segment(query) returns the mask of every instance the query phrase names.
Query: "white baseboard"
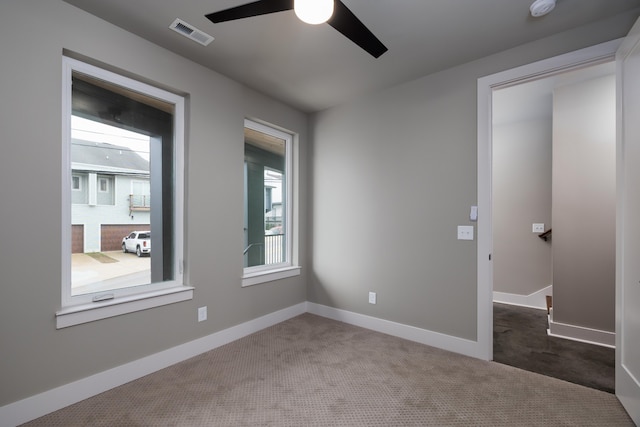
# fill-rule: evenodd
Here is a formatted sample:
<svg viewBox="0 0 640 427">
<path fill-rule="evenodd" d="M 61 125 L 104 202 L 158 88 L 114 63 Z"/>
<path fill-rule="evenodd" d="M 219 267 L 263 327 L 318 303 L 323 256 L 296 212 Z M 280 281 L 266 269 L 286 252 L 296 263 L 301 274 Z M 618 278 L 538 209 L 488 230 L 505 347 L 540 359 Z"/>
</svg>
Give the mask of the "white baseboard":
<svg viewBox="0 0 640 427">
<path fill-rule="evenodd" d="M 539 309 L 547 310 L 546 299 L 546 295 L 552 295 L 552 284 L 529 295 L 521 295 L 501 292 L 493 291 L 493 300 L 494 302 L 507 304 Z"/>
<path fill-rule="evenodd" d="M 283 309 L 198 339 L 160 352 L 56 388 L 7 405 L 0 408 L 0 427 L 11 427 L 24 423 L 124 384 L 221 346 L 306 312 L 307 306 L 305 302 Z"/>
<path fill-rule="evenodd" d="M 478 342 L 452 336 L 386 320 L 343 310 L 321 305 L 315 303 L 307 302 L 307 312 L 357 326 L 405 339 L 427 345 L 473 357 L 482 359 Z"/>
<path fill-rule="evenodd" d="M 549 317 L 549 322 L 548 335 L 561 338 L 598 345 L 611 348 L 615 348 L 615 332 L 611 332 L 587 328 L 579 326 L 566 324 L 562 323 L 554 322 L 552 316 L 553 312 Z"/>
</svg>

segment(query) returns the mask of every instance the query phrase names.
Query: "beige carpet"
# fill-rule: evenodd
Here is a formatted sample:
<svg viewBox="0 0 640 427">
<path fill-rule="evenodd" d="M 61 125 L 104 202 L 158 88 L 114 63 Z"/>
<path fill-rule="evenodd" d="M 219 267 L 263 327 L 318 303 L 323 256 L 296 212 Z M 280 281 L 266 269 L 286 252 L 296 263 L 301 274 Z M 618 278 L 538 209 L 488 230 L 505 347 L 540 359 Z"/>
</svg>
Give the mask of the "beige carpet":
<svg viewBox="0 0 640 427">
<path fill-rule="evenodd" d="M 33 426 L 478 426 L 634 426 L 614 395 L 492 362 L 484 362 L 309 314 L 305 314 L 237 341 L 46 416 L 27 424 Z"/>
</svg>

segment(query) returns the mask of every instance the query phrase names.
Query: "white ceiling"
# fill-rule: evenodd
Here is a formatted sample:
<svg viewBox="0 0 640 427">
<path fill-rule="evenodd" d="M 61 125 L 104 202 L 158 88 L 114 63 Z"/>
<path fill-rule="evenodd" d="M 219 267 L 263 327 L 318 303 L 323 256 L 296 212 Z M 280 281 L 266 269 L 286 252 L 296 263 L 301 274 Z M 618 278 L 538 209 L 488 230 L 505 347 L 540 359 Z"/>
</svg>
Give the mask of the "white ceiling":
<svg viewBox="0 0 640 427">
<path fill-rule="evenodd" d="M 390 49 L 379 58 L 373 58 L 327 24 L 312 26 L 303 23 L 290 11 L 215 24 L 205 18 L 205 14 L 251 2 L 246 0 L 64 0 L 67 2 L 222 74 L 306 112 L 316 111 L 340 104 L 360 95 L 378 90 L 514 47 L 531 41 L 640 7 L 640 0 L 559 0 L 554 11 L 543 18 L 532 18 L 529 13 L 530 0 L 343 0 L 344 4 Z M 177 17 L 216 38 L 212 43 L 204 47 L 167 28 Z"/>
</svg>

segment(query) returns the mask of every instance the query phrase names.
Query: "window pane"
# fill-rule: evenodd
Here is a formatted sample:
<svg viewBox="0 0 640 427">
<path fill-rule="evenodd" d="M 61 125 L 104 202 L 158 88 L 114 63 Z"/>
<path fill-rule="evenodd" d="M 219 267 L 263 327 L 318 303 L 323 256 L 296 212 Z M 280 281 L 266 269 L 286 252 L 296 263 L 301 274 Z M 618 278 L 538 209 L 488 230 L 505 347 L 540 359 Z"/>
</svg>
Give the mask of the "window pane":
<svg viewBox="0 0 640 427">
<path fill-rule="evenodd" d="M 286 178 L 286 140 L 268 133 L 245 128 L 245 226 L 244 267 L 250 267 L 276 265 L 287 262 L 286 243 Z"/>
<path fill-rule="evenodd" d="M 174 179 L 173 172 L 173 109 L 172 105 L 116 85 L 74 72 L 73 77 L 70 151 L 72 188 L 78 190 L 71 198 L 72 251 L 71 258 L 71 297 L 140 286 L 173 279 L 173 213 Z M 151 230 L 155 249 L 151 252 Z"/>
<path fill-rule="evenodd" d="M 97 180 L 97 185 L 88 184 L 89 194 L 94 188 L 98 194 L 88 196 L 86 203 L 72 203 L 72 225 L 82 225 L 83 248 L 72 248 L 72 275 L 71 296 L 106 291 L 151 283 L 150 239 L 136 239 L 136 231 L 148 231 L 150 227 L 150 208 L 135 211 L 129 201 L 132 196 L 129 192 L 132 179 L 149 181 L 149 136 L 125 130 L 95 121 L 72 116 L 71 168 L 74 174 L 81 171 L 87 174 L 89 179 Z M 119 170 L 108 178 L 97 173 Z M 88 201 L 94 195 L 97 204 L 91 206 Z M 141 255 L 149 255 L 139 257 L 135 254 L 139 246 Z M 110 185 L 112 180 L 116 185 Z"/>
</svg>

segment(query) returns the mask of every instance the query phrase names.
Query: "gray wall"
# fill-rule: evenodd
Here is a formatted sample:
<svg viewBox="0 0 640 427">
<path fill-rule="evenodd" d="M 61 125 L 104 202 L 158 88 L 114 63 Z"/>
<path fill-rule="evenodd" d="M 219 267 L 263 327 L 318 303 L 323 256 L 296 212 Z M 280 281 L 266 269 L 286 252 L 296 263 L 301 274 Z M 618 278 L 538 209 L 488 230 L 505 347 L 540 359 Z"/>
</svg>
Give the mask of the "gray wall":
<svg viewBox="0 0 640 427">
<path fill-rule="evenodd" d="M 545 223 L 545 230 L 551 227 L 552 201 L 552 123 L 550 117 L 493 126 L 493 212 L 494 276 L 493 287 L 494 291 L 520 295 L 529 295 L 552 284 L 552 255 L 551 242 L 545 242 L 532 232 L 532 223 Z"/>
<path fill-rule="evenodd" d="M 615 331 L 615 236 L 616 180 L 615 75 L 557 88 L 554 92 L 553 161 L 553 250 L 554 306 L 553 321 L 607 331 Z"/>
<path fill-rule="evenodd" d="M 57 0 L 11 0 L 0 5 L 0 51 L 3 57 L 0 67 L 0 124 L 3 153 L 0 158 L 0 360 L 0 402 L 1 406 L 247 321 L 306 300 L 306 203 L 307 183 L 303 172 L 300 183 L 301 213 L 298 224 L 303 272 L 302 276 L 241 289 L 242 260 L 243 122 L 245 116 L 255 117 L 300 133 L 300 170 L 307 170 L 307 116 Z M 65 48 L 188 95 L 186 241 L 188 282 L 196 287 L 193 300 L 56 331 L 54 315 L 61 303 L 61 189 L 62 55 Z M 197 324 L 197 307 L 208 305 L 209 320 Z"/>
<path fill-rule="evenodd" d="M 476 241 L 456 241 L 456 226 L 468 224 L 469 207 L 476 203 L 477 173 L 477 78 L 549 57 L 624 36 L 633 23 L 635 14 L 581 28 L 438 73 L 430 75 L 316 114 L 312 123 L 312 249 L 313 269 L 307 298 L 313 302 L 402 323 L 453 336 L 475 340 L 477 333 Z M 374 306 L 367 303 L 367 291 L 378 292 L 378 303 Z"/>
</svg>

